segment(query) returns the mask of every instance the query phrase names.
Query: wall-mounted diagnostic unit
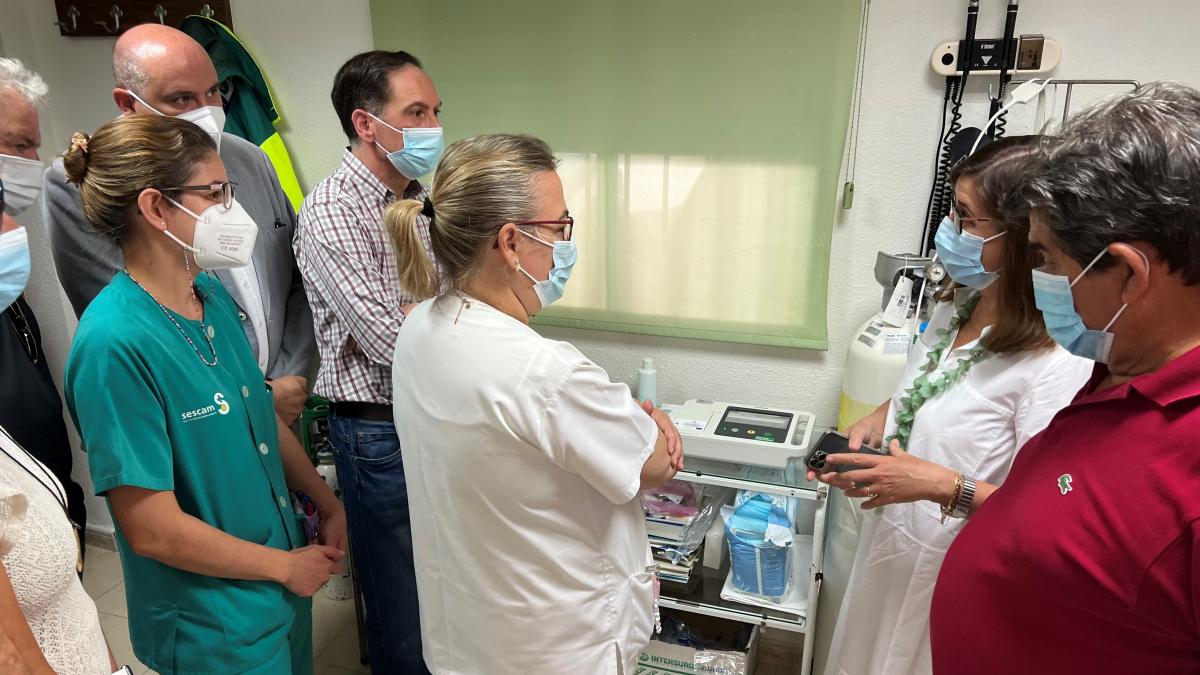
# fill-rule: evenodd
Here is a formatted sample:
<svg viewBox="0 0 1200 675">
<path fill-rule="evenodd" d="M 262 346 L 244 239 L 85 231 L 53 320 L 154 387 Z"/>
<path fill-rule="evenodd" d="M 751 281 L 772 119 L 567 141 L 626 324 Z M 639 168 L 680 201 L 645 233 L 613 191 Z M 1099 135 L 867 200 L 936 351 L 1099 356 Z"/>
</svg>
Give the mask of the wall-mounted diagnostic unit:
<svg viewBox="0 0 1200 675">
<path fill-rule="evenodd" d="M 1031 34 L 1012 38 L 1005 50 L 1005 39 L 975 39 L 971 53 L 970 73 L 974 76 L 998 74 L 1002 68 L 1012 75 L 1018 77 L 1028 77 L 1050 73 L 1057 67 L 1062 57 L 1062 49 L 1058 42 L 1038 34 Z M 962 75 L 963 61 L 968 52 L 963 39 L 938 43 L 931 56 L 931 68 L 939 75 L 947 77 Z"/>
<path fill-rule="evenodd" d="M 739 463 L 782 468 L 787 466 L 790 458 L 802 456 L 807 449 L 815 422 L 813 413 L 693 399 L 671 410 L 671 417 L 683 438 L 685 455 Z"/>
</svg>

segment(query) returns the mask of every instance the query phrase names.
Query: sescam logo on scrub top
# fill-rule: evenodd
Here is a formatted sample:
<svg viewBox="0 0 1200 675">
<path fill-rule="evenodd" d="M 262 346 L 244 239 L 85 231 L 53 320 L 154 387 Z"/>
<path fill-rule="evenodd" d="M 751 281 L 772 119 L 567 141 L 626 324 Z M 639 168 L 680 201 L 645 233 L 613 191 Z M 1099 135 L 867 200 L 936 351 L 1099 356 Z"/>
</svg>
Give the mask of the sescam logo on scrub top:
<svg viewBox="0 0 1200 675">
<path fill-rule="evenodd" d="M 181 421 L 185 422 L 190 422 L 209 417 L 216 414 L 227 415 L 230 411 L 230 406 L 222 393 L 218 392 L 213 397 L 214 404 L 181 413 Z"/>
</svg>

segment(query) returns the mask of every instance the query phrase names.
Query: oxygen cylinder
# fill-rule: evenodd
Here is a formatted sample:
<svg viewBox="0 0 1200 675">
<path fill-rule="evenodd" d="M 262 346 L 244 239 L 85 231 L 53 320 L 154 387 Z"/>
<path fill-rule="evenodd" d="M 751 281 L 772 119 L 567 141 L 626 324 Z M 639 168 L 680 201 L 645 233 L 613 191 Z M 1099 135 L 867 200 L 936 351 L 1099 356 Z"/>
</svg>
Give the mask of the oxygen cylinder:
<svg viewBox="0 0 1200 675">
<path fill-rule="evenodd" d="M 906 364 L 908 351 L 916 331 L 916 319 L 909 317 L 902 326 L 896 327 L 885 322 L 881 311 L 861 325 L 848 349 L 840 400 L 838 420 L 839 431 L 843 431 L 890 399 Z"/>
</svg>

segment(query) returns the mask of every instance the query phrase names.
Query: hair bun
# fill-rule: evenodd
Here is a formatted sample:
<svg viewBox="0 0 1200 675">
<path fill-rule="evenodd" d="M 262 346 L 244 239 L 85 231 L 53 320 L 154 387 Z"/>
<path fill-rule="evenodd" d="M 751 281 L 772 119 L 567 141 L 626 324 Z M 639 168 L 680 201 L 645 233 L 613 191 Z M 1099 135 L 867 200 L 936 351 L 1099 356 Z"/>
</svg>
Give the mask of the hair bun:
<svg viewBox="0 0 1200 675">
<path fill-rule="evenodd" d="M 82 132 L 75 132 L 70 139 L 70 149 L 82 151 L 86 156 L 88 149 L 89 136 Z"/>
<path fill-rule="evenodd" d="M 81 184 L 87 174 L 89 159 L 89 135 L 82 132 L 75 132 L 70 139 L 69 146 L 63 157 L 64 161 L 64 168 L 67 181 L 76 184 Z"/>
</svg>

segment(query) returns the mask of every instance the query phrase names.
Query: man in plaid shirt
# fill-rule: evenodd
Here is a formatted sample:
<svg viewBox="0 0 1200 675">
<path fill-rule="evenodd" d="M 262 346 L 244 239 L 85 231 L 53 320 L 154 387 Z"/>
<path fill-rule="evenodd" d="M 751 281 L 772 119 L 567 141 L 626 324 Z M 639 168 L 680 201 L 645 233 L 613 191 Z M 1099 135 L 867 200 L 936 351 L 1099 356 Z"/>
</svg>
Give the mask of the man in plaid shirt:
<svg viewBox="0 0 1200 675">
<path fill-rule="evenodd" d="M 332 401 L 329 435 L 348 517 L 354 563 L 366 605 L 368 647 L 373 673 L 424 673 L 405 476 L 392 410 L 392 358 L 397 335 L 406 314 L 417 302 L 399 286 L 394 254 L 382 221 L 385 206 L 399 198 L 425 199 L 429 191 L 415 179 L 432 171 L 441 151 L 439 115 L 441 103 L 434 86 L 416 58 L 405 52 L 372 51 L 352 57 L 336 74 L 331 99 L 349 143 L 340 166 L 303 201 L 295 242 L 296 256 L 312 309 L 321 363 L 313 392 Z M 429 251 L 429 222 L 421 223 L 421 235 Z"/>
</svg>

